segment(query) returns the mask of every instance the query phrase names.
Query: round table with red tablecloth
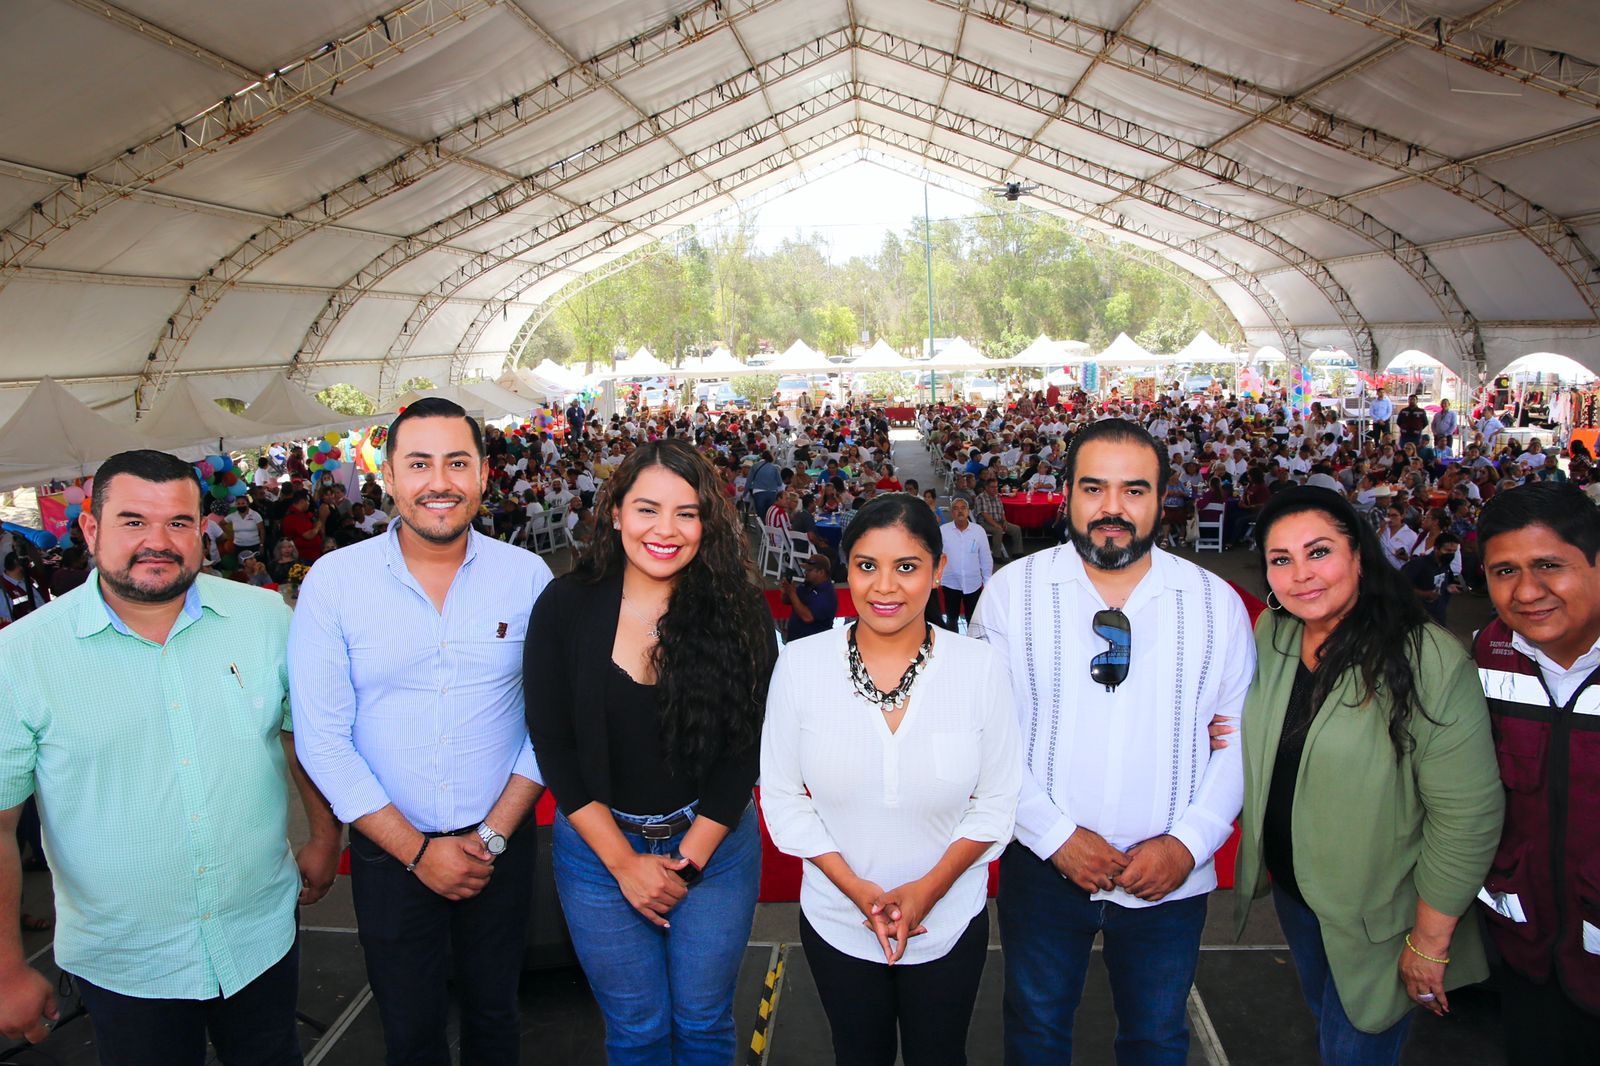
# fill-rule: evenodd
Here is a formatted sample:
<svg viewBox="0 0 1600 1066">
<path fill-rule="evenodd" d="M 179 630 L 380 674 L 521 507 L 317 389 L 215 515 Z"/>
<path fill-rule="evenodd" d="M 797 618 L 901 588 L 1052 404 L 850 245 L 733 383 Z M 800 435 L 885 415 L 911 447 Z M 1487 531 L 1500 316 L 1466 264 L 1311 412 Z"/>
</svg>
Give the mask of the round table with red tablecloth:
<svg viewBox="0 0 1600 1066">
<path fill-rule="evenodd" d="M 1039 493 L 1035 492 L 1000 496 L 1007 520 L 1025 530 L 1044 528 L 1055 518 L 1063 498 L 1060 493 Z"/>
</svg>

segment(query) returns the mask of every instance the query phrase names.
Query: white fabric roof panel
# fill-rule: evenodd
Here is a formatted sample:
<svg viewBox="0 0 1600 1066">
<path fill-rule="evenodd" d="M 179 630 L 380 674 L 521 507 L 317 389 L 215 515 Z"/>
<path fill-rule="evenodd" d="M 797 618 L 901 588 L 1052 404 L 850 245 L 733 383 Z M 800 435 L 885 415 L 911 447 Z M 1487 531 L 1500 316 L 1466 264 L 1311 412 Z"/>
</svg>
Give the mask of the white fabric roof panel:
<svg viewBox="0 0 1600 1066">
<path fill-rule="evenodd" d="M 284 361 L 281 353 L 295 351 L 307 328 L 324 306 L 325 298 L 319 295 L 236 290 L 225 295 L 214 310 L 202 321 L 188 347 L 187 359 L 196 368 L 222 368 L 264 365 Z"/>
<path fill-rule="evenodd" d="M 36 267 L 133 276 L 164 276 L 182 280 L 198 276 L 265 224 L 237 214 L 199 214 L 148 201 L 128 200 L 110 206 L 66 232 L 48 246 L 31 264 Z"/>
<path fill-rule="evenodd" d="M 195 161 L 154 184 L 157 191 L 277 215 L 295 211 L 333 188 L 395 157 L 403 148 L 396 143 L 303 108 L 275 122 L 228 148 Z"/>
<path fill-rule="evenodd" d="M 0 10 L 14 62 L 0 72 L 0 94 L 33 101 L 49 85 L 48 106 L 9 109 L 0 123 L 0 350 L 10 382 L 51 370 L 70 378 L 115 375 L 124 391 L 157 346 L 156 375 L 238 368 L 207 383 L 209 394 L 288 363 L 331 293 L 400 239 L 474 204 L 474 224 L 377 279 L 301 371 L 308 379 L 376 383 L 378 360 L 405 355 L 389 381 L 424 373 L 442 381 L 493 361 L 539 298 L 645 239 L 618 224 L 638 220 L 658 236 L 797 175 L 784 141 L 803 154 L 798 170 L 867 148 L 904 175 L 927 169 L 977 187 L 1008 179 L 1039 183 L 1033 204 L 1071 217 L 1073 202 L 1116 203 L 1085 227 L 1118 235 L 1118 220 L 1140 229 L 1117 237 L 1199 272 L 1258 342 L 1279 343 L 1262 308 L 1224 272 L 1230 262 L 1261 272 L 1259 286 L 1304 342 L 1359 349 L 1348 328 L 1369 327 L 1381 354 L 1401 343 L 1456 358 L 1437 303 L 1393 259 L 1420 246 L 1500 349 L 1527 338 L 1600 366 L 1600 286 L 1588 282 L 1600 208 L 1600 128 L 1592 101 L 1568 101 L 1391 37 L 1354 16 L 1269 0 L 1090 0 L 1048 10 L 1008 0 L 725 0 L 429 1 L 433 28 L 371 66 L 349 63 L 339 89 L 285 115 L 258 112 L 241 136 L 214 136 L 145 194 L 110 199 L 88 184 L 89 209 L 56 230 L 27 212 L 56 187 L 7 161 L 65 174 L 108 168 L 123 152 L 245 89 L 251 75 L 218 69 L 231 60 L 257 72 L 302 61 L 322 44 L 371 36 L 398 0 L 291 0 L 245 9 L 193 0 L 128 0 L 126 9 L 223 58 L 205 62 L 76 0 L 18 0 Z M 460 126 L 489 138 L 423 175 L 414 151 L 401 171 L 375 173 L 376 201 L 288 242 L 174 338 L 162 335 L 186 288 L 278 213 L 316 218 L 324 194 Z M 1600 37 L 1588 0 L 1515 4 L 1479 29 L 1595 61 Z M 1526 237 L 1450 188 L 1473 174 L 1415 150 L 1428 181 L 1358 156 L 1365 151 L 1406 166 L 1405 138 L 1454 154 L 1494 150 L 1477 187 L 1530 224 Z M 1281 94 L 1304 95 L 1337 117 L 1320 142 L 1252 114 Z M 1299 188 L 1349 201 L 1378 220 L 1377 243 L 1281 199 Z M 1281 264 L 1296 249 L 1327 264 L 1354 304 L 1344 322 L 1304 273 Z M 1131 179 L 1151 179 L 1205 207 L 1119 198 Z M 719 100 L 716 84 L 753 66 L 767 71 L 765 90 Z M 542 167 L 555 195 L 486 197 Z M 1282 184 L 1243 194 L 1214 175 L 1238 165 Z M 1474 14 L 1480 0 L 1412 0 L 1414 16 Z M 1097 134 L 1069 121 L 1044 122 L 1081 78 L 1074 112 L 1104 123 Z M 1274 251 L 1226 231 L 1242 216 L 1289 244 Z M 414 301 L 390 293 L 461 292 L 418 325 Z M 1147 152 L 1120 119 L 1182 140 Z M 695 98 L 696 110 L 663 114 L 664 137 L 640 125 L 640 116 Z M 1218 256 L 1202 263 L 1159 242 L 1207 241 Z M 484 328 L 474 297 L 518 299 Z M 1200 171 L 1170 165 L 1196 144 L 1216 145 Z M 1045 89 L 1027 106 L 1014 100 L 1010 77 Z M 571 204 L 591 204 L 608 214 L 574 226 Z M 588 62 L 605 88 L 568 72 L 572 56 Z M 461 250 L 517 257 L 487 270 Z M 829 54 L 844 39 L 893 52 Z M 1344 67 L 1382 48 L 1387 55 L 1352 75 Z M 1001 75 L 991 86 L 962 84 L 985 67 Z M 944 52 L 967 63 L 947 85 Z M 1053 148 L 1113 173 L 1085 173 Z M 1038 130 L 1037 158 L 1012 159 Z M 679 150 L 694 152 L 700 171 L 684 169 Z M 525 119 L 505 121 L 514 94 Z M 97 382 L 71 387 L 113 399 Z M 785 112 L 782 138 L 766 119 Z M 316 288 L 267 292 L 253 284 Z M 800 120 L 813 100 L 830 108 Z M 532 249 L 521 238 L 547 225 Z"/>
<path fill-rule="evenodd" d="M 1142 11 L 1128 29 L 1129 34 L 1172 55 L 1179 55 L 1214 69 L 1224 69 L 1255 84 L 1291 91 L 1311 83 L 1330 65 L 1346 61 L 1372 47 L 1372 36 L 1360 26 L 1332 19 L 1310 9 L 1287 3 L 1251 11 L 1249 18 L 1241 18 L 1238 4 L 1229 0 L 1161 0 Z"/>
<path fill-rule="evenodd" d="M 1594 118 L 1594 109 L 1533 90 L 1520 90 L 1515 83 L 1432 52 L 1412 48 L 1402 50 L 1314 97 L 1314 102 L 1350 116 L 1354 120 L 1451 156 L 1467 156 L 1525 138 L 1533 129 L 1562 127 Z"/>
<path fill-rule="evenodd" d="M 6 44 L 6 62 L 0 65 L 0 98 L 9 104 L 0 110 L 0 157 L 70 174 L 87 171 L 129 147 L 198 113 L 240 87 L 237 77 L 170 50 L 61 0 L 12 0 L 0 6 L 0 40 Z"/>
<path fill-rule="evenodd" d="M 335 95 L 336 104 L 343 109 L 419 140 L 425 140 L 446 129 L 470 122 L 476 114 L 524 92 L 569 67 L 568 61 L 547 45 L 516 15 L 504 7 L 473 17 L 465 25 L 409 50 Z"/>
</svg>

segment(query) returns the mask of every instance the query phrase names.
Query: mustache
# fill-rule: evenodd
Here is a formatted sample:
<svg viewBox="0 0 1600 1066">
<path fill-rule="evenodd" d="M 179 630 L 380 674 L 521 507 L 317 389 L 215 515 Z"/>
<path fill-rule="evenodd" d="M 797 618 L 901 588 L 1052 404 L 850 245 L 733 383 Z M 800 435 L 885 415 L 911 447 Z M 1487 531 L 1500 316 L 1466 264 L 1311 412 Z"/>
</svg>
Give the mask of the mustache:
<svg viewBox="0 0 1600 1066">
<path fill-rule="evenodd" d="M 1132 524 L 1124 520 L 1116 518 L 1107 518 L 1090 522 L 1086 531 L 1091 533 L 1098 529 L 1116 529 L 1125 531 L 1131 534 L 1136 534 L 1136 529 Z"/>
<path fill-rule="evenodd" d="M 466 497 L 459 494 L 430 494 L 416 498 L 415 503 L 418 505 L 424 505 L 427 503 L 436 501 L 457 502 L 464 502 Z"/>
<path fill-rule="evenodd" d="M 184 561 L 182 556 L 177 553 L 168 551 L 147 551 L 136 552 L 130 560 L 130 565 L 142 561 L 156 559 L 174 562 L 181 565 Z"/>
</svg>

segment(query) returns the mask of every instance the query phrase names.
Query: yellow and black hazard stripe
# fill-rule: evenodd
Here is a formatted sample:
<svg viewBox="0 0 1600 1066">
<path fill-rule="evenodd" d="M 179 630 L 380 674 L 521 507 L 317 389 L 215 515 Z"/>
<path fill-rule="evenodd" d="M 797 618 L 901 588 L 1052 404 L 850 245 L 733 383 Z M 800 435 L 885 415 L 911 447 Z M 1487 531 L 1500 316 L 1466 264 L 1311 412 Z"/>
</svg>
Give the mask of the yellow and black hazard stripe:
<svg viewBox="0 0 1600 1066">
<path fill-rule="evenodd" d="M 749 1047 L 746 1066 L 761 1066 L 769 1044 L 769 1037 L 781 991 L 784 966 L 784 952 L 779 948 L 774 948 L 772 962 L 766 975 L 757 1013 L 757 1018 Z"/>
</svg>

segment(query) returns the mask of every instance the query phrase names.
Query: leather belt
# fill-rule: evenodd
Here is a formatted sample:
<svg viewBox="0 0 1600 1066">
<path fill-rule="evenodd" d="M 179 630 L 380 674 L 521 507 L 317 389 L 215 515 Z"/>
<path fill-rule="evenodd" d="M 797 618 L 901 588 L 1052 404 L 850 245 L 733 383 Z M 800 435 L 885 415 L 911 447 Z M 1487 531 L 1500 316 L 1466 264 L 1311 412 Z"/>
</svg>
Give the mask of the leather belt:
<svg viewBox="0 0 1600 1066">
<path fill-rule="evenodd" d="M 614 821 L 623 832 L 635 835 L 651 841 L 664 841 L 675 835 L 688 829 L 693 823 L 693 819 L 687 815 L 680 815 L 668 821 L 642 824 L 618 817 L 614 813 Z"/>
</svg>

